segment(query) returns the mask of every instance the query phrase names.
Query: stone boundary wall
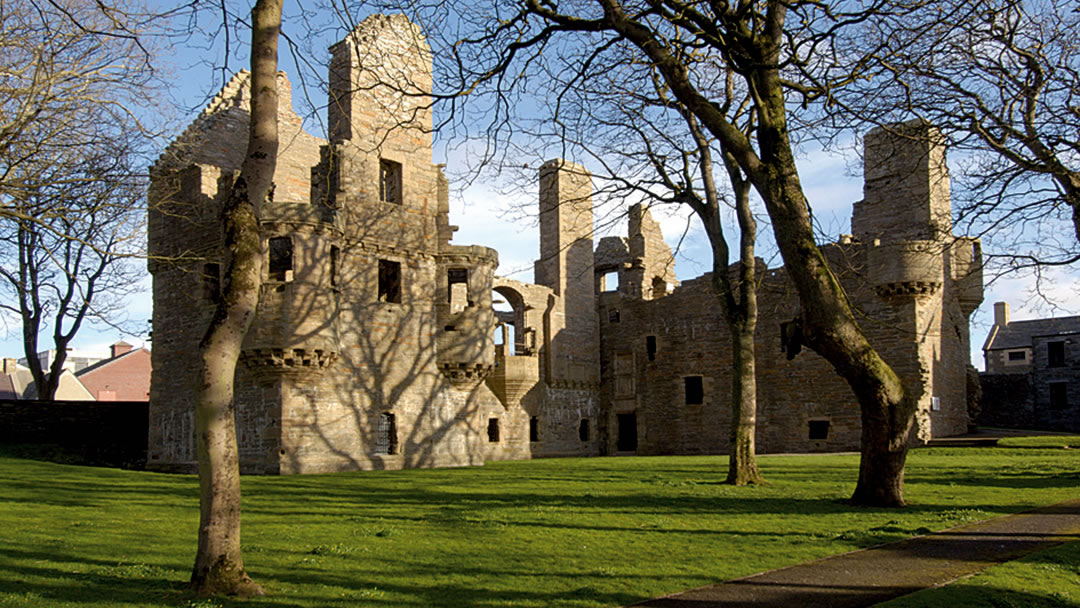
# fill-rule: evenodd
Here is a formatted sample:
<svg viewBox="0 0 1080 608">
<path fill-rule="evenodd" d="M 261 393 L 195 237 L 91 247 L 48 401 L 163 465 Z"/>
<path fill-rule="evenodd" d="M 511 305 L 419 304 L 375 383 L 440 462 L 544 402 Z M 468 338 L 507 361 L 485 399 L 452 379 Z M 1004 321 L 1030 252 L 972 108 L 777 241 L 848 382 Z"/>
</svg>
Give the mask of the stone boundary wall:
<svg viewBox="0 0 1080 608">
<path fill-rule="evenodd" d="M 65 450 L 82 456 L 88 463 L 129 468 L 144 468 L 147 452 L 148 402 L 36 401 L 16 401 L 2 400 L 0 404 L 0 444 L 42 444 L 59 446 Z"/>
</svg>

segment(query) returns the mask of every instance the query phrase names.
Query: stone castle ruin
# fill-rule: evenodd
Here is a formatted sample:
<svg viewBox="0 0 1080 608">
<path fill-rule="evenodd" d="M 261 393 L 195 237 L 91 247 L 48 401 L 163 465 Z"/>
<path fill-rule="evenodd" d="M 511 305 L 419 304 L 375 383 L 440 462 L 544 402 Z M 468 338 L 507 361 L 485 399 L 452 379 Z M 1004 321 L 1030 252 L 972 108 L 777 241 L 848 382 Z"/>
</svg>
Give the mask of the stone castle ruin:
<svg viewBox="0 0 1080 608">
<path fill-rule="evenodd" d="M 678 284 L 672 253 L 646 207 L 630 208 L 628 236 L 593 239 L 592 183 L 586 168 L 559 159 L 543 164 L 539 174 L 540 254 L 532 284 L 495 276 L 498 254 L 485 246 L 452 244 L 448 183 L 440 166 L 432 163 L 431 56 L 420 30 L 402 16 L 373 16 L 331 49 L 328 142 L 305 132 L 291 105 L 289 83 L 280 76 L 279 157 L 272 200 L 263 206 L 266 268 L 257 318 L 246 340 L 235 382 L 241 467 L 244 472 L 278 474 L 483 464 L 489 460 L 572 455 L 725 453 L 730 425 L 731 359 L 727 329 L 707 275 Z M 948 182 L 942 146 L 880 130 L 866 135 L 866 198 L 855 205 L 851 235 L 825 249 L 875 345 L 907 382 L 921 388 L 920 438 L 965 432 L 969 317 L 982 299 L 979 242 L 951 236 Z M 153 167 L 149 235 L 154 291 L 154 337 L 148 465 L 161 470 L 194 470 L 196 463 L 191 387 L 197 382 L 197 350 L 220 286 L 222 247 L 217 213 L 246 151 L 250 81 L 244 72 L 236 75 Z M 860 435 L 859 410 L 850 389 L 821 357 L 806 351 L 789 361 L 780 345 L 780 326 L 798 316 L 798 299 L 782 268 L 763 272 L 758 339 L 758 445 L 761 452 L 856 450 Z M 513 311 L 493 310 L 494 291 Z"/>
</svg>

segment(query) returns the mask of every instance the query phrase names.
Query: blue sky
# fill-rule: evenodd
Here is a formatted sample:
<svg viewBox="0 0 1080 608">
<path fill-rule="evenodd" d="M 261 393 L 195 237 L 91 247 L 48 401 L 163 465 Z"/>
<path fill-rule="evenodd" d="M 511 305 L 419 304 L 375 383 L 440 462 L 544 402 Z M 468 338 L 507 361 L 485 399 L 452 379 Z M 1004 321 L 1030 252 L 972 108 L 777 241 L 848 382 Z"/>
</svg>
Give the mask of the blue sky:
<svg viewBox="0 0 1080 608">
<path fill-rule="evenodd" d="M 532 281 L 532 262 L 538 255 L 538 233 L 535 221 L 535 191 L 509 195 L 500 192 L 500 183 L 478 182 L 463 190 L 452 183 L 451 223 L 460 226 L 454 240 L 460 244 L 482 244 L 499 250 L 500 260 L 499 274 L 526 281 Z M 986 287 L 984 303 L 972 318 L 972 363 L 982 368 L 981 345 L 992 322 L 992 309 L 994 301 L 1009 301 L 1014 319 L 1080 314 L 1080 281 L 1075 270 L 1050 270 L 1041 287 L 1052 303 L 1033 295 L 1034 280 L 1031 275 L 1017 275 L 997 279 Z M 850 231 L 851 204 L 861 198 L 861 177 L 858 173 L 858 159 L 815 149 L 806 151 L 800 161 L 800 174 L 820 225 L 832 238 Z M 221 72 L 210 68 L 220 53 L 220 41 L 187 47 L 171 58 L 173 96 L 180 126 L 190 123 L 206 98 L 220 86 Z M 681 280 L 698 276 L 710 267 L 704 237 L 696 223 L 691 221 L 691 230 L 677 254 L 676 271 Z M 72 346 L 82 350 L 104 350 L 119 338 L 140 346 L 147 335 L 124 334 L 112 328 L 88 326 L 81 331 Z M 150 281 L 148 274 L 141 283 L 144 292 L 130 300 L 129 320 L 140 329 L 151 314 Z M 664 209 L 656 209 L 653 214 L 661 223 L 668 241 L 674 248 L 687 222 L 684 210 L 674 214 Z M 3 334 L 3 356 L 23 357 L 19 328 L 11 319 L 1 319 Z M 282 65 L 293 81 L 295 105 L 304 103 L 294 58 L 286 45 L 281 54 Z M 446 162 L 449 175 L 461 172 L 463 161 L 452 153 L 435 161 Z M 323 121 L 301 106 L 296 111 L 309 117 L 307 127 L 318 135 Z M 236 55 L 229 61 L 232 69 L 244 66 L 243 47 L 231 41 Z M 779 264 L 779 260 L 768 256 L 768 245 L 758 246 L 771 267 Z M 313 67 L 319 67 L 322 55 L 304 53 Z M 618 223 L 611 234 L 625 234 L 625 224 Z M 320 104 L 324 94 L 311 92 L 312 101 Z M 49 344 L 47 332 L 43 337 L 42 349 Z M 324 43 L 315 41 L 314 48 Z"/>
</svg>

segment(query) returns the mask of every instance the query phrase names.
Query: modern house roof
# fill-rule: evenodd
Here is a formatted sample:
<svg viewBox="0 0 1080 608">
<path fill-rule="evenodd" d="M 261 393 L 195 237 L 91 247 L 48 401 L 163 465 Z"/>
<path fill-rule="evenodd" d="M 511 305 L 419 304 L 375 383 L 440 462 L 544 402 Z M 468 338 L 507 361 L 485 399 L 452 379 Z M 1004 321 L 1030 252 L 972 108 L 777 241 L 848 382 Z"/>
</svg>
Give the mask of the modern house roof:
<svg viewBox="0 0 1080 608">
<path fill-rule="evenodd" d="M 1071 316 L 1058 318 L 1012 321 L 1003 326 L 995 325 L 989 334 L 983 350 L 998 350 L 1031 347 L 1034 337 L 1045 337 L 1080 333 L 1080 316 Z"/>
</svg>

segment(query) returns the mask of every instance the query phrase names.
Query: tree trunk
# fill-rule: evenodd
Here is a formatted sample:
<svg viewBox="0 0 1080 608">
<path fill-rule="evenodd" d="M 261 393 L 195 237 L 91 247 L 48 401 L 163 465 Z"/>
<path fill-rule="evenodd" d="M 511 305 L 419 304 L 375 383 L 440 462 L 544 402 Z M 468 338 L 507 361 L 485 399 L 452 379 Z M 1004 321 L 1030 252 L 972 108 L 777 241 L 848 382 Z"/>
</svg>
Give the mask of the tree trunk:
<svg viewBox="0 0 1080 608">
<path fill-rule="evenodd" d="M 190 583 L 200 594 L 261 595 L 264 591 L 245 573 L 240 542 L 241 502 L 238 448 L 235 428 L 234 375 L 245 336 L 255 314 L 261 286 L 263 256 L 258 221 L 261 206 L 271 187 L 277 156 L 277 46 L 282 0 L 258 0 L 252 10 L 252 36 L 251 117 L 248 150 L 239 175 L 222 207 L 225 265 L 222 293 L 209 327 L 200 345 L 202 368 L 195 412 L 200 482 L 200 517 L 198 549 Z"/>
<path fill-rule="evenodd" d="M 756 425 L 756 386 L 755 339 L 756 314 L 740 323 L 732 326 L 732 349 L 734 360 L 733 367 L 734 371 L 732 393 L 734 406 L 732 410 L 732 424 L 729 453 L 729 469 L 726 483 L 738 486 L 765 483 L 757 467 L 755 439 Z"/>
</svg>

